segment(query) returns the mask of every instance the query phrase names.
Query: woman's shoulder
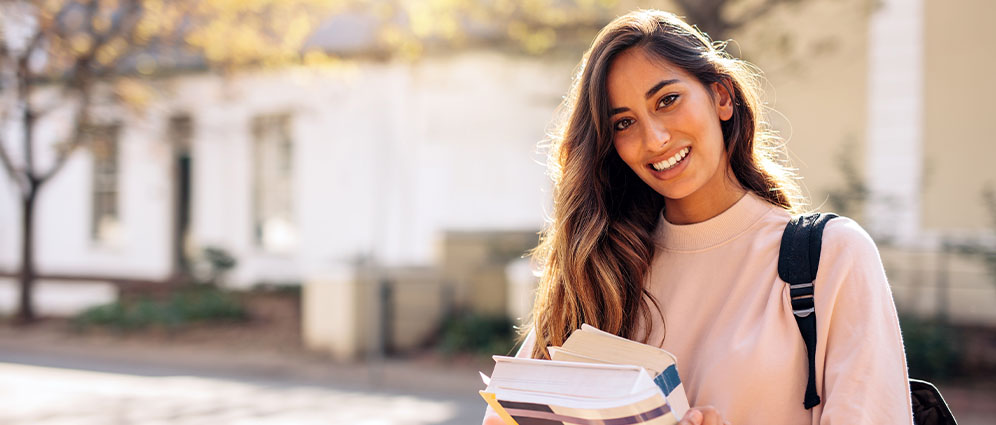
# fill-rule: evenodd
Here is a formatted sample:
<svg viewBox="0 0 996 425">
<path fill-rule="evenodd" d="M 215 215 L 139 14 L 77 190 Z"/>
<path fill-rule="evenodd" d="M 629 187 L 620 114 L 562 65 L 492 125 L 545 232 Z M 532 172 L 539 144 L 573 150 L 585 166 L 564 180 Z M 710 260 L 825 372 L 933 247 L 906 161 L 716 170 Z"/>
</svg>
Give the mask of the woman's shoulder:
<svg viewBox="0 0 996 425">
<path fill-rule="evenodd" d="M 835 256 L 849 254 L 864 256 L 873 253 L 877 256 L 878 251 L 873 239 L 869 234 L 857 221 L 845 216 L 838 216 L 827 222 L 823 230 L 821 248 L 821 259 L 826 256 Z M 780 244 L 787 225 L 796 216 L 781 208 L 773 207 L 771 213 L 765 216 L 759 229 L 762 233 L 777 237 Z"/>
<path fill-rule="evenodd" d="M 823 254 L 835 254 L 868 258 L 869 254 L 878 257 L 878 250 L 872 237 L 857 221 L 847 217 L 841 216 L 828 221 L 823 231 L 822 246 Z"/>
<path fill-rule="evenodd" d="M 829 221 L 824 228 L 817 279 L 825 290 L 835 286 L 842 290 L 863 293 L 868 291 L 881 292 L 889 291 L 882 261 L 876 244 L 867 231 L 854 220 L 846 217 L 839 217 Z"/>
</svg>

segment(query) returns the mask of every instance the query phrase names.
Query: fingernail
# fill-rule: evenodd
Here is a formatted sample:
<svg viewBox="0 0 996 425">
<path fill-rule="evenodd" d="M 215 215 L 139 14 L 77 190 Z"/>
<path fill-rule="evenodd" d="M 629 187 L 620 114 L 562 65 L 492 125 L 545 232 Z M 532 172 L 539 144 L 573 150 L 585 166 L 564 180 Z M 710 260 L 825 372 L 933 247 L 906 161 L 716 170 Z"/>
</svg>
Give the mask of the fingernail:
<svg viewBox="0 0 996 425">
<path fill-rule="evenodd" d="M 693 410 L 688 413 L 689 420 L 693 423 L 696 424 L 700 424 L 702 420 L 702 413 L 697 410 Z"/>
</svg>

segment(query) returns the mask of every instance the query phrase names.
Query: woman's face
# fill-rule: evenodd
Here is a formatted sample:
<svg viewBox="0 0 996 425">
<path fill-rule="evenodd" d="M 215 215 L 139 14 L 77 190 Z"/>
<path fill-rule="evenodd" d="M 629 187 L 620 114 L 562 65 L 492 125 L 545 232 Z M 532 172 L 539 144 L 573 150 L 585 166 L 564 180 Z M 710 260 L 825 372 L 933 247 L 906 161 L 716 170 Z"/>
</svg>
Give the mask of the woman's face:
<svg viewBox="0 0 996 425">
<path fill-rule="evenodd" d="M 729 189 L 729 164 L 720 123 L 731 118 L 733 111 L 732 103 L 728 91 L 719 83 L 707 88 L 686 71 L 663 60 L 652 58 L 640 48 L 632 48 L 617 55 L 610 67 L 607 79 L 614 147 L 621 158 L 642 180 L 668 201 L 685 199 L 691 201 L 698 199 L 707 201 Z"/>
</svg>

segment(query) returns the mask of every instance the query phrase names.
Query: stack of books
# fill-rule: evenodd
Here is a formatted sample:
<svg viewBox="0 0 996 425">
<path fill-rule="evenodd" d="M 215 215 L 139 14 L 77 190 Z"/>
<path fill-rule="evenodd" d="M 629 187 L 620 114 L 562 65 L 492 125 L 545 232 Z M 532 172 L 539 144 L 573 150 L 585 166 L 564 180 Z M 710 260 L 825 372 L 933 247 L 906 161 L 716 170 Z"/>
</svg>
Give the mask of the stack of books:
<svg viewBox="0 0 996 425">
<path fill-rule="evenodd" d="M 676 424 L 688 409 L 688 402 L 676 368 L 676 358 L 665 350 L 619 337 L 585 324 L 581 329 L 574 331 L 561 347 L 548 347 L 552 360 L 541 360 L 494 356 L 496 364 L 491 377 L 483 376 L 488 387 L 480 393 L 486 401 L 508 425 L 610 424 L 615 425 L 643 424 L 662 425 Z"/>
</svg>

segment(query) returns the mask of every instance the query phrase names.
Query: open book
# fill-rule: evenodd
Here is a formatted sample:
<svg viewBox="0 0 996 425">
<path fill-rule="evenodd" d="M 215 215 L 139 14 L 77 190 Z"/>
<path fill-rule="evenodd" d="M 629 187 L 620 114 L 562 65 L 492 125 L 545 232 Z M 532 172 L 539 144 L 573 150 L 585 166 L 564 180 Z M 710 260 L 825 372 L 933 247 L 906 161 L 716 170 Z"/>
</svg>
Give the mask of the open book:
<svg viewBox="0 0 996 425">
<path fill-rule="evenodd" d="M 573 332 L 561 347 L 547 347 L 553 360 L 541 360 L 494 356 L 496 363 L 494 371 L 481 395 L 508 425 L 612 424 L 617 425 L 640 424 L 667 425 L 676 424 L 688 409 L 688 402 L 677 372 L 675 357 L 666 351 L 607 333 L 585 324 L 582 328 Z"/>
</svg>

